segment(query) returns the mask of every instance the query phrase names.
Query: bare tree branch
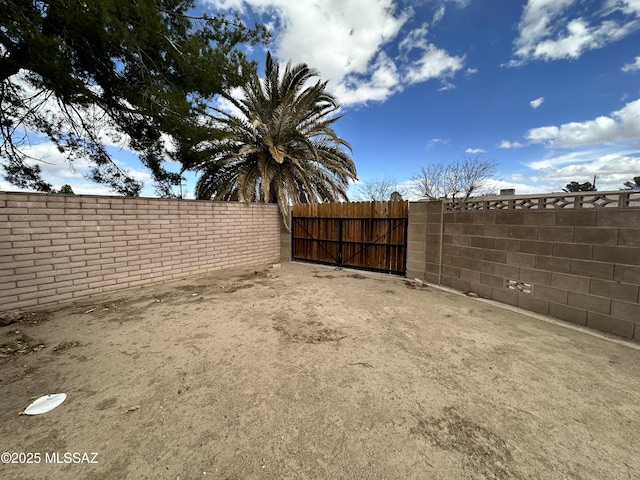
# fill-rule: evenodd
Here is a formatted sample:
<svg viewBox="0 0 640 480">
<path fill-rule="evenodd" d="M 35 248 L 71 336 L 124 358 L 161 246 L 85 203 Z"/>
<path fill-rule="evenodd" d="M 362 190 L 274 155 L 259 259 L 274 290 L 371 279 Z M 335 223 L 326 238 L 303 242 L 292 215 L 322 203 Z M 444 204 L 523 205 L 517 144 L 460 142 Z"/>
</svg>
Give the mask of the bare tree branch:
<svg viewBox="0 0 640 480">
<path fill-rule="evenodd" d="M 363 181 L 356 188 L 356 192 L 355 199 L 362 201 L 386 201 L 391 200 L 392 194 L 396 193 L 400 195 L 401 198 L 407 196 L 407 189 L 400 184 L 395 176 L 388 175 L 383 175 Z M 393 196 L 397 199 L 397 195 Z"/>
<path fill-rule="evenodd" d="M 464 201 L 473 195 L 486 194 L 491 188 L 489 181 L 496 174 L 497 163 L 493 160 L 477 157 L 466 157 L 461 160 L 448 164 L 436 163 L 421 167 L 420 171 L 412 178 L 415 192 L 431 200 L 446 199 L 455 199 L 461 196 Z"/>
</svg>

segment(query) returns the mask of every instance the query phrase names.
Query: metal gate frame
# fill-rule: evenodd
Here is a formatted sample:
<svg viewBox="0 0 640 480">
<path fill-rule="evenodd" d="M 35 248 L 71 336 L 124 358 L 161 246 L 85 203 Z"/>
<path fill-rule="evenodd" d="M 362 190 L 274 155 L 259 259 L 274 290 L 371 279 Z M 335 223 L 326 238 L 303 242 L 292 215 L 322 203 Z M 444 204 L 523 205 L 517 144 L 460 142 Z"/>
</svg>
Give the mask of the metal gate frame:
<svg viewBox="0 0 640 480">
<path fill-rule="evenodd" d="M 365 218 L 343 217 L 298 217 L 292 216 L 291 241 L 291 259 L 312 263 L 331 265 L 335 265 L 340 269 L 344 267 L 391 274 L 405 276 L 406 272 L 407 258 L 408 224 L 408 218 L 404 217 L 373 217 Z M 400 248 L 404 255 L 403 262 L 403 270 L 395 270 L 370 267 L 359 265 L 351 265 L 347 262 L 372 245 Z M 390 227 L 380 236 L 371 242 L 343 240 L 343 223 L 346 221 L 383 221 L 390 224 Z M 308 237 L 295 237 L 295 230 L 296 222 L 300 220 L 309 220 L 338 221 L 338 239 L 320 239 L 313 237 L 301 222 L 297 224 L 307 233 Z M 295 256 L 295 240 L 311 241 L 315 241 L 335 262 L 316 260 Z M 405 226 L 404 244 L 377 243 L 379 240 L 400 227 Z M 356 245 L 360 245 L 363 247 L 345 260 L 343 257 L 343 247 L 345 244 Z M 338 253 L 337 258 L 324 247 L 323 243 L 338 243 Z"/>
</svg>

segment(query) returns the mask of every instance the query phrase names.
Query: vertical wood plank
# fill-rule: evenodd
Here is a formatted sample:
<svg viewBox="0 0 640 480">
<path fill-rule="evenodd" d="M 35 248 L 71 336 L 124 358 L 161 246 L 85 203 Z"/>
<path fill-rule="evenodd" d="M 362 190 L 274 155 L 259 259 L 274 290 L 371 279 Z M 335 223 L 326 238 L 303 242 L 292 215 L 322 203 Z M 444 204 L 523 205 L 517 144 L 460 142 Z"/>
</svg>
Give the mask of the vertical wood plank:
<svg viewBox="0 0 640 480">
<path fill-rule="evenodd" d="M 317 262 L 336 264 L 338 257 L 338 246 L 342 243 L 342 258 L 345 266 L 384 271 L 404 272 L 406 255 L 406 219 L 408 215 L 408 201 L 395 201 L 391 202 L 356 202 L 309 204 L 294 205 L 293 210 L 294 217 L 298 219 L 294 227 L 294 258 Z M 340 224 L 342 224 L 342 237 L 340 240 Z"/>
</svg>

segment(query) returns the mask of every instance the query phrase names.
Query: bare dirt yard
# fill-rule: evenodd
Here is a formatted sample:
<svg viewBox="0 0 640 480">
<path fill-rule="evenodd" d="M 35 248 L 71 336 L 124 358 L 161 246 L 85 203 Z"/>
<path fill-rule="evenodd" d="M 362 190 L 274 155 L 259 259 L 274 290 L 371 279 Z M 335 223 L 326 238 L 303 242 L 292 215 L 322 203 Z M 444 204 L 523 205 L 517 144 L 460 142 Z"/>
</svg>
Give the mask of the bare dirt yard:
<svg viewBox="0 0 640 480">
<path fill-rule="evenodd" d="M 2 459 L 30 464 L 0 464 L 1 479 L 597 479 L 640 479 L 640 351 L 638 344 L 577 330 L 489 303 L 431 287 L 415 286 L 401 278 L 285 263 L 278 270 L 268 266 L 230 270 L 106 296 L 31 313 L 19 322 L 0 328 L 0 390 L 2 394 L 0 452 L 26 453 Z M 33 416 L 19 415 L 35 398 L 52 393 L 67 393 L 66 402 L 48 413 Z"/>
</svg>

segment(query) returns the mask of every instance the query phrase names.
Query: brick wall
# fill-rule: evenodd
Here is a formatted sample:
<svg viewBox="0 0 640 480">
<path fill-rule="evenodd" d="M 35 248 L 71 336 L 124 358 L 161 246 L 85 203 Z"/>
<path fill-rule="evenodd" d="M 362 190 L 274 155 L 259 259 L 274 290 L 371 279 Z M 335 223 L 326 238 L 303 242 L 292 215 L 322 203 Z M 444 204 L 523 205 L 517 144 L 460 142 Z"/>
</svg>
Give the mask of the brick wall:
<svg viewBox="0 0 640 480">
<path fill-rule="evenodd" d="M 201 274 L 211 270 L 280 261 L 280 230 L 281 218 L 276 205 L 140 198 L 9 193 L 0 192 L 0 311 L 62 302 L 88 295 Z"/>
<path fill-rule="evenodd" d="M 576 208 L 552 210 L 486 210 L 454 212 L 443 210 L 443 202 L 418 202 L 410 204 L 408 268 L 407 276 L 420 278 L 467 292 L 472 291 L 484 297 L 640 341 L 640 208 Z"/>
</svg>

